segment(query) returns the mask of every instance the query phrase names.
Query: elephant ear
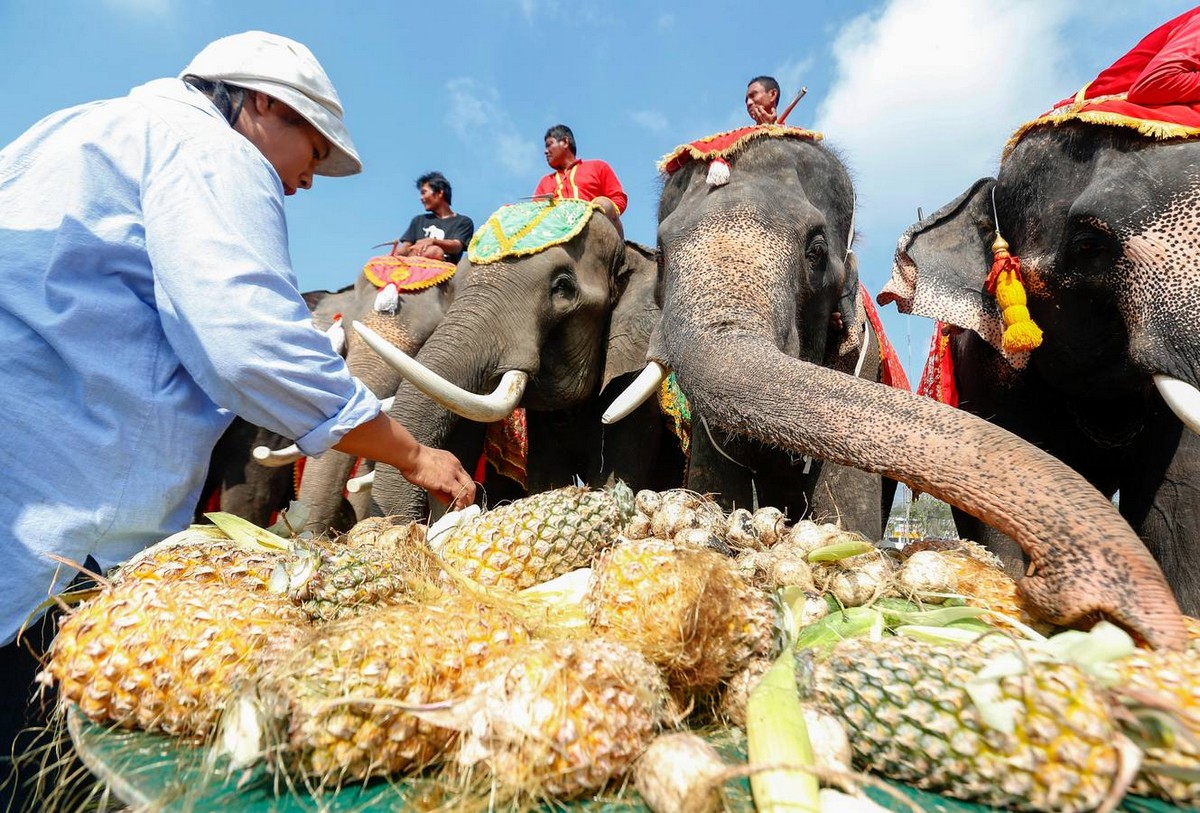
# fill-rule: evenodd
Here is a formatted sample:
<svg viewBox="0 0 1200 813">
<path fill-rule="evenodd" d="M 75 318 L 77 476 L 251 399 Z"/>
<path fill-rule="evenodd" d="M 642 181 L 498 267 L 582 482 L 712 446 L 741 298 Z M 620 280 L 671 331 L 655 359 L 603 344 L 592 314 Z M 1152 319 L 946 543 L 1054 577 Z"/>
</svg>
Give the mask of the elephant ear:
<svg viewBox="0 0 1200 813">
<path fill-rule="evenodd" d="M 1002 353 L 1003 321 L 994 297 L 985 292 L 984 285 L 992 260 L 990 245 L 995 234 L 991 198 L 995 178 L 983 178 L 952 202 L 907 229 L 899 241 L 894 258 L 892 277 L 876 298 L 880 305 L 895 303 L 900 312 L 915 314 L 974 331 Z M 1016 367 L 1023 363 L 1025 354 L 1004 354 Z"/>
<path fill-rule="evenodd" d="M 654 249 L 626 240 L 623 260 L 616 276 L 617 300 L 611 317 L 601 391 L 615 378 L 642 370 L 645 365 L 650 338 L 660 319 L 661 312 L 655 297 L 658 273 L 657 254 Z"/>
</svg>

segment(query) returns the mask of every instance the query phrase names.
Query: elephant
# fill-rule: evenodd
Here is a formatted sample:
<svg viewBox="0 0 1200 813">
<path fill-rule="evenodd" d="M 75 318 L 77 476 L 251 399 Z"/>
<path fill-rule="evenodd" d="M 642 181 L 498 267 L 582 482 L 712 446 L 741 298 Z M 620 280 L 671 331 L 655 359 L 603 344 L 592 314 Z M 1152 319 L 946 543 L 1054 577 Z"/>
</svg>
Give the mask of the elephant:
<svg viewBox="0 0 1200 813">
<path fill-rule="evenodd" d="M 1200 421 L 1200 408 L 1176 415 L 1169 404 L 1200 400 L 1200 245 L 1194 227 L 1200 215 L 1200 142 L 1157 141 L 1124 127 L 1068 121 L 1055 126 L 1030 128 L 1012 147 L 995 178 L 980 179 L 955 200 L 909 228 L 898 244 L 892 279 L 880 295 L 880 302 L 895 302 L 900 310 L 940 320 L 956 386 L 958 406 L 1018 435 L 1074 468 L 1108 499 L 1119 493 L 1119 510 L 1159 562 L 1185 613 L 1200 615 Z M 1021 259 L 1030 317 L 1043 333 L 1040 347 L 1022 353 L 1004 349 L 1004 323 L 995 298 L 983 289 L 998 226 L 1012 253 Z M 959 532 L 1001 551 L 1013 570 L 1024 569 L 1022 552 L 997 526 L 956 511 Z"/>
<path fill-rule="evenodd" d="M 368 502 L 351 494 L 351 504 L 343 498 L 348 480 L 355 468 L 356 458 L 333 449 L 318 458 L 306 458 L 297 494 L 297 468 L 289 457 L 287 465 L 264 465 L 251 454 L 256 447 L 277 450 L 290 445 L 291 440 L 237 418 L 215 446 L 204 495 L 218 491 L 220 510 L 234 513 L 265 527 L 275 512 L 287 507 L 293 496 L 306 505 L 305 527 L 344 530 L 368 512 Z M 313 312 L 314 327 L 327 331 L 340 317 L 344 339 L 342 351 L 351 374 L 361 379 L 381 400 L 394 395 L 400 376 L 369 349 L 349 326 L 359 321 L 409 351 L 414 353 L 433 331 L 453 296 L 454 277 L 422 290 L 401 294 L 393 311 L 376 311 L 374 304 L 379 288 L 362 272 L 353 284 L 336 292 L 316 291 L 303 294 Z"/>
<path fill-rule="evenodd" d="M 971 513 L 1012 535 L 1030 556 L 1036 570 L 1018 583 L 1030 609 L 1049 622 L 1066 625 L 1107 617 L 1153 646 L 1180 649 L 1187 641 L 1182 615 L 1159 567 L 1113 505 L 1073 470 L 1015 435 L 973 415 L 906 391 L 855 377 L 811 361 L 827 356 L 828 331 L 818 318 L 799 318 L 797 310 L 833 311 L 846 277 L 855 201 L 848 169 L 813 133 L 794 128 L 755 127 L 722 155 L 723 173 L 699 157 L 683 161 L 667 176 L 660 199 L 658 231 L 662 316 L 647 353 L 651 366 L 673 371 L 694 407 L 715 428 L 786 450 L 893 478 Z"/>
<path fill-rule="evenodd" d="M 624 426 L 607 430 L 598 419 L 608 403 L 644 365 L 647 342 L 659 315 L 654 298 L 657 270 L 652 250 L 623 240 L 610 220 L 579 200 L 547 204 L 564 210 L 586 206 L 578 232 L 568 240 L 526 254 L 481 264 L 473 247 L 460 267 L 458 292 L 444 319 L 415 358 L 417 374 L 399 388 L 390 414 L 424 444 L 453 450 L 469 468 L 480 458 L 486 421 L 502 420 L 518 405 L 525 409 L 528 441 L 524 493 L 535 493 L 581 480 L 595 486 L 619 478 L 634 488 L 680 485 L 684 459 L 655 402 L 646 405 Z M 410 485 L 392 467 L 379 466 L 372 491 L 373 513 L 424 518 L 428 510 L 425 492 Z M 408 370 L 415 361 L 376 343 L 381 352 Z M 480 407 L 488 397 L 475 395 L 496 388 L 505 396 Z M 420 384 L 442 403 L 434 402 L 415 385 L 432 374 L 434 385 Z M 489 501 L 497 500 L 490 477 L 481 491 Z M 473 420 L 461 421 L 444 403 Z M 476 235 L 488 233 L 487 224 Z"/>
</svg>

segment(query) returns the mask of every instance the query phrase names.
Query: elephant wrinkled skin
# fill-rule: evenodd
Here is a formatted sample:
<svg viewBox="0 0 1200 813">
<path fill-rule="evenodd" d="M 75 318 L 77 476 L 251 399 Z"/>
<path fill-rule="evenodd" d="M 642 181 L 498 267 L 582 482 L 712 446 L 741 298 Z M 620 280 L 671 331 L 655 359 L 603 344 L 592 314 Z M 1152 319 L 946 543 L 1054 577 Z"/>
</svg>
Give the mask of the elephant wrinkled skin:
<svg viewBox="0 0 1200 813">
<path fill-rule="evenodd" d="M 851 181 L 841 162 L 816 142 L 790 138 L 755 138 L 731 158 L 728 184 L 707 185 L 705 163 L 693 160 L 667 179 L 660 205 L 659 241 L 663 267 L 662 320 L 648 357 L 674 370 L 696 409 L 716 427 L 803 454 L 895 478 L 978 516 L 1011 534 L 1032 558 L 1036 573 L 1021 580 L 1020 588 L 1038 614 L 1055 623 L 1076 623 L 1103 614 L 1157 646 L 1181 648 L 1186 640 L 1182 617 L 1156 563 L 1111 503 L 1068 467 L 1012 434 L 974 416 L 904 391 L 864 381 L 799 358 L 821 356 L 822 330 L 797 336 L 795 308 L 802 307 L 801 286 L 843 274 L 854 203 Z"/>
<path fill-rule="evenodd" d="M 1200 439 L 1169 410 L 1155 388 L 1154 376 L 1164 374 L 1196 387 L 1200 379 L 1200 142 L 1156 142 L 1125 128 L 1069 123 L 1029 131 L 1004 161 L 997 179 L 978 180 L 965 194 L 908 230 L 898 246 L 893 279 L 880 295 L 880 302 L 896 301 L 900 309 L 957 326 L 950 343 L 961 408 L 1008 429 L 1070 465 L 1109 498 L 1119 491 L 1119 508 L 1162 567 L 1185 613 L 1200 615 Z M 991 257 L 995 213 L 1013 253 L 1021 258 L 1030 314 L 1044 332 L 1042 345 L 1028 354 L 1007 357 L 1000 348 L 1001 321 L 993 298 L 981 290 Z M 958 515 L 959 532 L 1004 552 L 1014 569 L 1021 569 L 1020 554 L 1000 532 L 967 515 Z"/>
</svg>

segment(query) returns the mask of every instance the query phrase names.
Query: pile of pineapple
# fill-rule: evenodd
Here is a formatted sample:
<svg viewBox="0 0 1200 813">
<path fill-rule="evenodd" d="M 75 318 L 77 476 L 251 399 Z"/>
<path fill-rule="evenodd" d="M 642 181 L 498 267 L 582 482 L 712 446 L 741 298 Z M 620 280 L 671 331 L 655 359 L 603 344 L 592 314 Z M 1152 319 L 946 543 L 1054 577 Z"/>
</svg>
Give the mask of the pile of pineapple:
<svg viewBox="0 0 1200 813">
<path fill-rule="evenodd" d="M 467 799 L 515 807 L 582 798 L 620 789 L 659 740 L 692 728 L 754 728 L 751 697 L 774 663 L 794 660 L 796 695 L 802 698 L 822 782 L 855 790 L 847 776 L 866 771 L 973 802 L 1024 810 L 1101 811 L 1130 791 L 1188 805 L 1200 801 L 1200 643 L 1184 654 L 1140 650 L 1114 627 L 1047 638 L 992 555 L 971 542 L 920 543 L 899 552 L 881 549 L 833 524 L 789 523 L 777 508 L 724 512 L 711 498 L 680 490 L 634 493 L 620 484 L 611 489 L 561 488 L 495 508 L 452 513 L 432 527 L 385 518 L 366 520 L 338 539 L 284 539 L 259 529 L 195 527 L 156 546 L 114 572 L 100 593 L 64 618 L 43 676 L 70 705 L 94 722 L 210 743 L 235 771 L 262 764 L 293 786 L 318 794 L 376 777 L 429 779 Z M 640 772 L 636 786 L 655 811 L 719 809 L 721 782 L 755 768 L 711 766 L 686 805 Z"/>
</svg>

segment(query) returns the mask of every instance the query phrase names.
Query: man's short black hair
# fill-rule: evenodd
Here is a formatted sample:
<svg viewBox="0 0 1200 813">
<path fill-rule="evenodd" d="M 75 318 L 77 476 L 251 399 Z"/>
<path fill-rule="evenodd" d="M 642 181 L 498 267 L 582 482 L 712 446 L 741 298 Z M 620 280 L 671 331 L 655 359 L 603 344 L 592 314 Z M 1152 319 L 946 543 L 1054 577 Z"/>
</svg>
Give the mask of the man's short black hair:
<svg viewBox="0 0 1200 813">
<path fill-rule="evenodd" d="M 758 76 L 752 79 L 747 83 L 747 87 L 756 83 L 760 83 L 766 91 L 775 91 L 778 97 L 780 90 L 780 86 L 774 77 L 762 75 L 764 76 Z"/>
<path fill-rule="evenodd" d="M 575 138 L 570 128 L 563 124 L 557 124 L 548 129 L 545 134 L 543 140 L 547 138 L 552 138 L 556 140 L 563 140 L 567 142 L 572 154 L 577 154 L 577 150 Z"/>
<path fill-rule="evenodd" d="M 438 171 L 433 171 L 422 175 L 416 181 L 416 187 L 419 191 L 423 185 L 428 184 L 432 192 L 436 193 L 441 191 L 448 206 L 452 203 L 452 192 L 451 185 L 442 173 Z"/>
</svg>

